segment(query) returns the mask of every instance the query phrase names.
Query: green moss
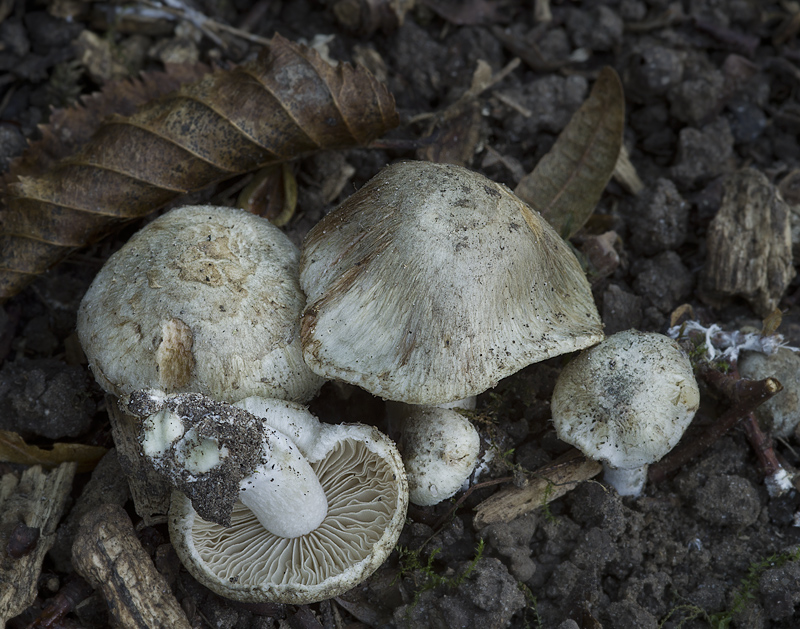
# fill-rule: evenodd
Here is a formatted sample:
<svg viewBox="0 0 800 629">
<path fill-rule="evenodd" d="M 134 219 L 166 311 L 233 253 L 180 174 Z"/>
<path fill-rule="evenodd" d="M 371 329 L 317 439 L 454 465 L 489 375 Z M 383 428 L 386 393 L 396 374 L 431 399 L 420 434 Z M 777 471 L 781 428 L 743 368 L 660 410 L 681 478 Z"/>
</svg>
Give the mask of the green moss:
<svg viewBox="0 0 800 629">
<path fill-rule="evenodd" d="M 755 600 L 761 575 L 768 569 L 782 566 L 788 562 L 800 560 L 800 546 L 793 551 L 770 555 L 762 561 L 751 564 L 747 573 L 736 590 L 731 607 L 725 611 L 709 614 L 699 606 L 688 604 L 674 606 L 658 626 L 663 627 L 670 618 L 678 614 L 684 614 L 676 628 L 678 629 L 692 620 L 704 619 L 712 629 L 727 629 L 735 616 L 745 611 L 750 604 Z"/>
<path fill-rule="evenodd" d="M 517 585 L 522 592 L 526 600 L 526 606 L 523 612 L 523 626 L 527 629 L 529 628 L 542 629 L 544 626 L 543 622 L 537 608 L 537 600 L 530 588 L 521 582 Z"/>
<path fill-rule="evenodd" d="M 399 554 L 400 570 L 397 578 L 410 578 L 415 582 L 414 598 L 408 610 L 415 608 L 423 593 L 441 587 L 456 589 L 467 579 L 472 575 L 477 564 L 484 555 L 485 543 L 482 538 L 476 546 L 474 556 L 465 569 L 455 576 L 446 576 L 438 573 L 434 566 L 435 559 L 441 549 L 434 549 L 423 564 L 421 556 L 422 547 L 412 550 L 402 546 L 396 547 Z"/>
</svg>

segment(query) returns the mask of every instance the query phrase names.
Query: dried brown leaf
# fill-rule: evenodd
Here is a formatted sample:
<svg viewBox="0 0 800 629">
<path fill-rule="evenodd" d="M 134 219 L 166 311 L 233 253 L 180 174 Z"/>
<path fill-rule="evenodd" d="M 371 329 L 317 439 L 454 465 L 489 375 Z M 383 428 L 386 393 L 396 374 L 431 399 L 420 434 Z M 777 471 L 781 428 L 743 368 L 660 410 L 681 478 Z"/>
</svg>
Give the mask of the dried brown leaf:
<svg viewBox="0 0 800 629">
<path fill-rule="evenodd" d="M 313 51 L 276 35 L 256 61 L 225 71 L 218 71 L 148 104 L 129 117 L 111 116 L 78 153 L 61 160 L 38 177 L 22 176 L 7 189 L 8 203 L 0 218 L 0 301 L 13 295 L 76 248 L 95 241 L 120 222 L 147 215 L 181 195 L 236 175 L 318 150 L 364 145 L 399 123 L 391 93 L 363 68 L 341 64 L 335 69 Z"/>
<path fill-rule="evenodd" d="M 53 468 L 65 462 L 78 462 L 78 473 L 91 471 L 106 452 L 106 448 L 74 443 L 54 443 L 52 449 L 45 449 L 32 445 L 27 444 L 19 434 L 11 431 L 0 430 L 0 462 L 30 465 L 41 465 L 46 468 Z"/>
<path fill-rule="evenodd" d="M 577 232 L 591 214 L 615 168 L 622 144 L 624 121 L 624 95 L 621 82 L 616 72 L 610 67 L 605 67 L 601 71 L 589 97 L 575 114 L 560 135 L 553 147 L 539 162 L 533 171 L 523 178 L 515 189 L 516 194 L 544 216 L 563 238 L 567 238 Z"/>
<path fill-rule="evenodd" d="M 109 82 L 100 91 L 83 97 L 78 105 L 53 111 L 48 124 L 40 126 L 41 138 L 31 144 L 23 154 L 11 163 L 9 171 L 4 177 L 7 186 L 26 176 L 38 176 L 59 160 L 72 154 L 89 141 L 105 119 L 112 114 L 130 116 L 140 106 L 177 89 L 184 83 L 197 80 L 212 70 L 204 64 L 187 65 L 183 64 L 171 64 L 163 71 L 146 72 L 136 79 L 128 79 Z"/>
</svg>

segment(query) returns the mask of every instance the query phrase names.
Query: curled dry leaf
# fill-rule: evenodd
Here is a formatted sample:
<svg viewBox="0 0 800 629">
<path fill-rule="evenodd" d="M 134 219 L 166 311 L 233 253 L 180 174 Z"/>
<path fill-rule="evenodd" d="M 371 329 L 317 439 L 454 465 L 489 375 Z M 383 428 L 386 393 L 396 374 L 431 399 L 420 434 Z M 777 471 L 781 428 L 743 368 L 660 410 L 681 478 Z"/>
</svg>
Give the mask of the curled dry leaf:
<svg viewBox="0 0 800 629">
<path fill-rule="evenodd" d="M 27 444 L 19 434 L 11 431 L 0 430 L 0 462 L 30 465 L 40 465 L 46 468 L 52 468 L 66 462 L 76 462 L 78 466 L 77 471 L 81 473 L 91 471 L 107 451 L 104 447 L 70 443 L 54 443 L 52 449 L 43 449 L 33 445 Z"/>
<path fill-rule="evenodd" d="M 563 238 L 568 238 L 578 231 L 591 214 L 615 168 L 621 148 L 624 123 L 624 94 L 619 76 L 611 67 L 603 67 L 589 97 L 562 131 L 553 147 L 539 162 L 533 171 L 520 181 L 515 190 L 517 195 L 541 213 Z"/>
<path fill-rule="evenodd" d="M 145 72 L 138 78 L 113 81 L 105 84 L 101 90 L 82 97 L 78 105 L 53 111 L 47 124 L 39 127 L 41 138 L 32 142 L 22 155 L 13 161 L 3 178 L 6 186 L 16 183 L 21 177 L 35 177 L 49 169 L 58 161 L 76 152 L 89 141 L 105 119 L 112 114 L 131 116 L 139 106 L 176 90 L 184 83 L 198 80 L 212 70 L 210 66 L 199 64 L 169 64 L 164 71 Z"/>
<path fill-rule="evenodd" d="M 364 145 L 399 123 L 391 93 L 365 69 L 341 64 L 334 69 L 314 51 L 276 36 L 256 61 L 227 71 L 215 72 L 143 107 L 128 118 L 111 116 L 79 153 L 61 160 L 37 178 L 24 176 L 7 188 L 7 206 L 0 216 L 0 301 L 13 296 L 40 274 L 65 257 L 70 251 L 96 240 L 119 222 L 144 216 L 185 193 L 268 164 L 286 161 L 315 150 Z"/>
</svg>

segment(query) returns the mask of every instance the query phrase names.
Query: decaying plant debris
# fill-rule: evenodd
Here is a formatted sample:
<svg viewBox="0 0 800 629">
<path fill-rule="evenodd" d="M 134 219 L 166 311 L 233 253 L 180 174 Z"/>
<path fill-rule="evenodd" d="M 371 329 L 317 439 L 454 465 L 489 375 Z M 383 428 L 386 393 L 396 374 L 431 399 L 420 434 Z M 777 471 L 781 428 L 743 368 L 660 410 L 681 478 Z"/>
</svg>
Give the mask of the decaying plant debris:
<svg viewBox="0 0 800 629">
<path fill-rule="evenodd" d="M 532 203 L 574 211 L 566 226 L 583 263 L 608 334 L 630 328 L 661 332 L 690 320 L 732 338 L 737 330 L 772 343 L 780 332 L 791 347 L 800 345 L 796 278 L 791 253 L 800 250 L 798 100 L 800 14 L 787 2 L 618 0 L 596 2 L 407 0 L 254 2 L 246 7 L 149 3 L 102 13 L 96 3 L 53 1 L 33 7 L 0 2 L 0 147 L 5 168 L 47 120 L 41 143 L 6 174 L 11 205 L 17 190 L 34 190 L 33 180 L 89 138 L 91 125 L 120 107 L 120 116 L 183 82 L 205 84 L 248 65 L 274 33 L 310 46 L 276 43 L 285 54 L 296 52 L 324 75 L 317 84 L 334 100 L 342 93 L 327 60 L 355 61 L 386 84 L 386 89 L 358 69 L 350 97 L 382 120 L 369 134 L 349 137 L 320 154 L 303 129 L 333 130 L 301 98 L 304 116 L 283 157 L 293 159 L 271 173 L 243 174 L 261 161 L 222 163 L 224 173 L 165 185 L 173 202 L 234 204 L 241 190 L 264 189 L 273 197 L 253 201 L 285 212 L 285 231 L 297 243 L 320 218 L 388 163 L 405 159 L 457 161 L 523 194 L 526 184 L 552 177 L 551 191 L 529 197 Z M 209 593 L 182 569 L 159 519 L 135 520 L 102 502 L 131 506 L 129 494 L 112 483 L 120 468 L 113 450 L 90 476 L 84 470 L 113 446 L 103 395 L 91 385 L 73 331 L 78 302 L 97 270 L 154 208 L 145 208 L 89 226 L 64 197 L 41 214 L 63 222 L 27 233 L 61 245 L 33 245 L 36 274 L 112 228 L 120 230 L 40 275 L 15 273 L 4 285 L 0 324 L 0 461 L 7 489 L 44 478 L 27 495 L 41 496 L 51 479 L 62 478 L 58 496 L 67 497 L 72 461 L 83 457 L 58 529 L 60 503 L 54 499 L 48 523 L 37 523 L 27 507 L 0 528 L 3 554 L 0 601 L 10 594 L 6 569 L 29 574 L 28 588 L 3 610 L 11 627 L 135 625 L 134 615 L 156 624 L 226 627 L 465 626 L 658 628 L 740 627 L 787 629 L 800 623 L 800 496 L 795 485 L 771 496 L 764 479 L 800 468 L 800 428 L 782 426 L 779 440 L 770 436 L 771 418 L 761 410 L 758 425 L 749 410 L 765 396 L 800 395 L 800 375 L 741 381 L 730 358 L 705 354 L 705 332 L 683 337 L 703 384 L 701 407 L 673 461 L 656 468 L 642 499 L 623 499 L 593 477 L 597 470 L 554 438 L 548 404 L 562 359 L 531 366 L 481 396 L 471 416 L 495 462 L 450 503 L 411 510 L 397 551 L 369 581 L 334 599 L 310 606 L 264 605 L 244 608 Z M 326 385 L 311 410 L 328 422 L 381 422 L 384 403 L 364 393 Z M 108 106 L 90 97 L 83 110 L 48 111 L 104 85 Z M 572 203 L 573 182 L 595 172 L 591 193 Z M 27 214 L 3 214 L 3 228 L 16 234 Z M 165 508 L 143 483 L 133 487 L 158 513 Z M 595 136 L 576 131 L 581 107 Z M 136 162 L 121 146 L 122 167 Z M 140 81 L 115 80 L 145 70 Z M 118 555 L 126 579 L 109 559 Z M 370 142 L 370 150 L 340 148 Z M 19 252 L 4 244 L 0 257 Z M 363 120 L 344 111 L 341 120 Z"/>
<path fill-rule="evenodd" d="M 276 36 L 256 62 L 208 75 L 138 109 L 130 118 L 110 116 L 78 153 L 64 158 L 36 177 L 21 176 L 7 188 L 6 207 L 2 213 L 0 274 L 3 299 L 11 296 L 74 249 L 92 242 L 119 222 L 148 215 L 176 197 L 261 166 L 290 159 L 317 150 L 364 145 L 398 123 L 391 95 L 362 67 L 332 66 L 315 53 Z"/>
</svg>

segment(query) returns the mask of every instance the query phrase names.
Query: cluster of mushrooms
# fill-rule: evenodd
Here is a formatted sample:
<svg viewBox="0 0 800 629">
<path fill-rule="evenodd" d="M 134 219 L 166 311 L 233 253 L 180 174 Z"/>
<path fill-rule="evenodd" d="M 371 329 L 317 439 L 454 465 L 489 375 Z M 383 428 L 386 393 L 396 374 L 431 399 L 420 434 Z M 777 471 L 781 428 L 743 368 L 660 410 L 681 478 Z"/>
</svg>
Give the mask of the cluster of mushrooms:
<svg viewBox="0 0 800 629">
<path fill-rule="evenodd" d="M 641 492 L 645 467 L 674 447 L 698 406 L 699 396 L 689 361 L 675 342 L 661 335 L 625 332 L 605 340 L 588 282 L 572 251 L 539 215 L 505 188 L 465 168 L 422 162 L 402 162 L 386 168 L 319 223 L 306 237 L 301 253 L 280 230 L 262 218 L 231 208 L 196 206 L 171 210 L 145 227 L 105 264 L 84 298 L 78 316 L 78 334 L 98 383 L 114 398 L 134 435 L 138 458 L 131 466 L 155 475 L 170 488 L 169 529 L 175 549 L 191 574 L 216 593 L 239 601 L 309 603 L 340 594 L 368 577 L 393 549 L 404 523 L 408 502 L 431 506 L 455 494 L 479 463 L 480 441 L 474 426 L 456 409 L 474 407 L 476 396 L 530 363 L 593 346 L 564 368 L 551 403 L 558 436 L 606 465 L 607 479 L 627 495 Z M 305 407 L 327 378 L 354 384 L 388 401 L 391 420 L 399 425 L 401 456 L 393 441 L 369 425 L 320 423 Z"/>
</svg>

